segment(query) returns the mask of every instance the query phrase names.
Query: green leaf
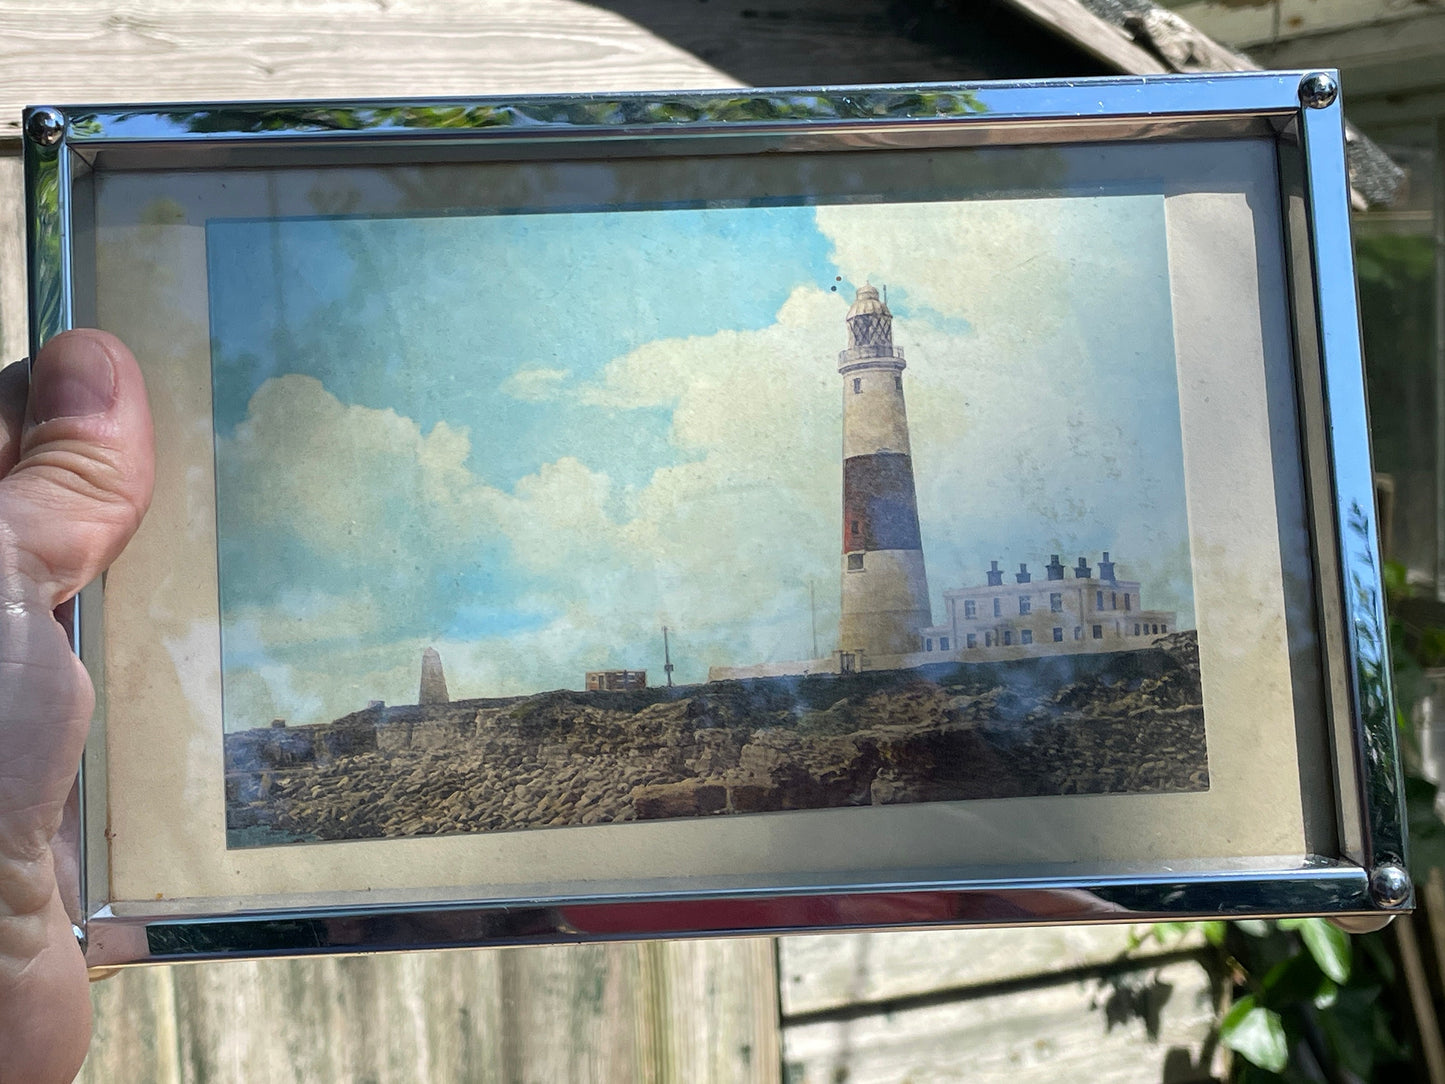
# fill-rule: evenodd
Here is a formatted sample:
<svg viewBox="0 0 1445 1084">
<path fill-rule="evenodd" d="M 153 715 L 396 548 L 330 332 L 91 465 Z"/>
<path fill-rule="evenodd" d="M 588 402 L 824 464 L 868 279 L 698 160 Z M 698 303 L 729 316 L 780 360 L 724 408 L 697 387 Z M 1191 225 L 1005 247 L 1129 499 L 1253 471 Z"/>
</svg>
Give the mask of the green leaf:
<svg viewBox="0 0 1445 1084">
<path fill-rule="evenodd" d="M 1227 923 L 1220 921 L 1207 921 L 1198 923 L 1206 940 L 1211 946 L 1220 947 L 1224 944 L 1227 934 Z"/>
<path fill-rule="evenodd" d="M 1409 592 L 1406 566 L 1403 562 L 1395 561 L 1384 561 L 1382 567 L 1382 582 L 1388 597 L 1393 599 L 1406 596 Z"/>
<path fill-rule="evenodd" d="M 1242 932 L 1249 936 L 1259 938 L 1266 937 L 1270 931 L 1269 924 L 1262 920 L 1246 920 L 1237 920 L 1235 925 Z"/>
<path fill-rule="evenodd" d="M 1219 1035 L 1224 1045 L 1255 1065 L 1275 1073 L 1283 1072 L 1288 1062 L 1288 1045 L 1282 1021 L 1278 1013 L 1260 1006 L 1253 996 L 1246 996 L 1234 1005 L 1221 1023 Z"/>
<path fill-rule="evenodd" d="M 1352 959 L 1350 936 L 1321 918 L 1302 919 L 1298 931 L 1306 947 L 1322 972 L 1337 984 L 1348 982 Z"/>
<path fill-rule="evenodd" d="M 1337 1003 L 1339 995 L 1339 987 L 1328 978 L 1323 978 L 1313 997 L 1312 1002 L 1316 1009 L 1323 1010 L 1329 1009 Z"/>
<path fill-rule="evenodd" d="M 1182 938 L 1188 931 L 1190 924 L 1183 922 L 1163 922 L 1154 924 L 1152 928 L 1154 937 L 1157 943 L 1164 945 Z"/>
<path fill-rule="evenodd" d="M 1306 952 L 1297 950 L 1295 954 L 1280 961 L 1268 970 L 1259 982 L 1258 1001 L 1270 1008 L 1282 1011 L 1301 1003 L 1312 1001 L 1320 990 L 1322 984 L 1329 982 L 1312 959 Z"/>
<path fill-rule="evenodd" d="M 1336 1003 L 1330 1010 L 1320 1013 L 1318 1019 L 1329 1049 L 1339 1066 L 1361 1080 L 1373 1080 L 1377 1060 L 1390 1058 L 1390 1052 L 1378 1046 L 1377 1017 L 1383 1012 L 1377 1004 L 1379 987 L 1361 988 L 1346 987 L 1341 989 Z"/>
</svg>

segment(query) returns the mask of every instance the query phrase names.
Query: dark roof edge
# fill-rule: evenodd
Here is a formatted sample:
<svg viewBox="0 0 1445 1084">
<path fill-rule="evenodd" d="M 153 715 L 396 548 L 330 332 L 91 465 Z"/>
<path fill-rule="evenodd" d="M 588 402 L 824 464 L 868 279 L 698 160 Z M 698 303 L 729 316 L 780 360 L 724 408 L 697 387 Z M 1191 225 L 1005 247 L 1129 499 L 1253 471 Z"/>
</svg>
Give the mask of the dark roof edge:
<svg viewBox="0 0 1445 1084">
<path fill-rule="evenodd" d="M 1262 69 L 1254 60 L 1215 41 L 1174 12 L 1148 0 L 1004 0 L 1008 4 L 1103 63 L 1125 74 L 1195 73 L 1199 72 Z M 1362 207 L 1388 204 L 1394 199 L 1404 181 L 1404 171 L 1380 148 L 1347 121 L 1346 134 L 1348 164 L 1355 202 Z"/>
</svg>

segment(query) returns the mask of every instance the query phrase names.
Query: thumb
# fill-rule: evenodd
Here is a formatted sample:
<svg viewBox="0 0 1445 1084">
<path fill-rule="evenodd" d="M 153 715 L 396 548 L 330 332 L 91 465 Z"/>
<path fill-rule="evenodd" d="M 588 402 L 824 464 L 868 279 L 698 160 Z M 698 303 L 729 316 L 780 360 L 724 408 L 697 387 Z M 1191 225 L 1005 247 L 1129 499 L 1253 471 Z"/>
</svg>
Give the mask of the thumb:
<svg viewBox="0 0 1445 1084">
<path fill-rule="evenodd" d="M 114 337 L 101 332 L 82 330 L 62 333 L 50 340 L 34 359 L 26 412 L 14 464 L 0 480 L 0 604 L 34 605 L 48 611 L 68 599 L 113 561 L 137 528 L 150 499 L 154 470 L 151 422 L 141 372 L 132 354 Z"/>
</svg>

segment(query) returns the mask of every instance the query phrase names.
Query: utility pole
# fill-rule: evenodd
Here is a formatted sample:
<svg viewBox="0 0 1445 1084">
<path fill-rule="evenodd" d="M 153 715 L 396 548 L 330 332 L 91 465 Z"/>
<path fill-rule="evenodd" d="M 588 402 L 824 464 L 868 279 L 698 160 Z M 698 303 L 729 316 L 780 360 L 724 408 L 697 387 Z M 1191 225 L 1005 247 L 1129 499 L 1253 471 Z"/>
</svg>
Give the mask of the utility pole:
<svg viewBox="0 0 1445 1084">
<path fill-rule="evenodd" d="M 667 626 L 662 626 L 662 630 L 664 638 L 664 648 L 665 662 L 664 669 L 667 685 L 670 689 L 674 684 L 672 675 L 674 667 L 670 660 L 670 653 L 668 636 L 669 630 Z"/>
<path fill-rule="evenodd" d="M 816 616 L 815 589 L 814 581 L 810 578 L 808 582 L 810 605 L 810 613 L 812 637 L 812 653 L 811 658 L 815 659 L 819 658 Z"/>
</svg>

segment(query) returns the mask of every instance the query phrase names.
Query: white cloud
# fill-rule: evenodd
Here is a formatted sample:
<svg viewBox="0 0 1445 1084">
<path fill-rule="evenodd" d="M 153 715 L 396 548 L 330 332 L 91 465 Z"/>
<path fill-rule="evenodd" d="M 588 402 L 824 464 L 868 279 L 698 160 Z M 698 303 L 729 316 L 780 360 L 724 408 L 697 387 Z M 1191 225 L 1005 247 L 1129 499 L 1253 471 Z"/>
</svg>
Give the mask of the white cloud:
<svg viewBox="0 0 1445 1084">
<path fill-rule="evenodd" d="M 499 388 L 503 393 L 521 401 L 530 402 L 542 402 L 558 398 L 571 375 L 570 370 L 564 369 L 535 367 L 518 369 L 505 379 Z"/>
<path fill-rule="evenodd" d="M 394 411 L 342 404 L 314 378 L 292 374 L 267 380 L 252 397 L 246 419 L 217 451 L 226 513 L 253 529 L 293 531 L 320 554 L 364 549 L 385 559 L 405 560 L 449 546 L 474 523 L 492 513 L 500 494 L 478 482 L 464 464 L 471 446 L 467 432 L 440 422 L 428 433 Z"/>
</svg>

